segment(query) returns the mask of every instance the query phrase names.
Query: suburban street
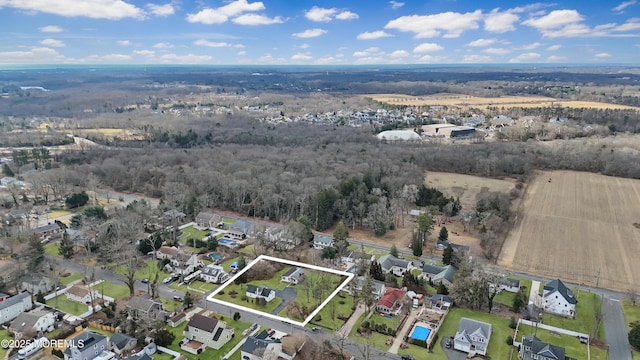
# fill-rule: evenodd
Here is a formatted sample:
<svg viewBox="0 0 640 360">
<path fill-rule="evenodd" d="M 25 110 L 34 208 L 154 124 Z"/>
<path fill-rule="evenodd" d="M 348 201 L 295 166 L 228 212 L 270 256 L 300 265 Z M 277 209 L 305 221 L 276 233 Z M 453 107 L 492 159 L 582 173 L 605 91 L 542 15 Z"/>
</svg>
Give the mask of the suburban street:
<svg viewBox="0 0 640 360">
<path fill-rule="evenodd" d="M 609 345 L 609 359 L 624 360 L 633 359 L 633 356 L 628 339 L 627 327 L 619 300 L 608 298 L 604 298 L 602 302 L 602 311 L 604 320 L 604 324 L 607 341 Z"/>
</svg>

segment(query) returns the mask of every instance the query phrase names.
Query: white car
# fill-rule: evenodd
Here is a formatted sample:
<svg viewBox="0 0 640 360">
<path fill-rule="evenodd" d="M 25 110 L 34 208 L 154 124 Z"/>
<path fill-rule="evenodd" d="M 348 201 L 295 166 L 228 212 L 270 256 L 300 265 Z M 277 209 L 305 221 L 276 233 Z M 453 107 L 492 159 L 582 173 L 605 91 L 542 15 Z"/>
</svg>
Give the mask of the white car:
<svg viewBox="0 0 640 360">
<path fill-rule="evenodd" d="M 162 280 L 163 284 L 168 284 L 172 282 L 173 280 L 173 278 L 172 277 L 168 277 Z"/>
</svg>

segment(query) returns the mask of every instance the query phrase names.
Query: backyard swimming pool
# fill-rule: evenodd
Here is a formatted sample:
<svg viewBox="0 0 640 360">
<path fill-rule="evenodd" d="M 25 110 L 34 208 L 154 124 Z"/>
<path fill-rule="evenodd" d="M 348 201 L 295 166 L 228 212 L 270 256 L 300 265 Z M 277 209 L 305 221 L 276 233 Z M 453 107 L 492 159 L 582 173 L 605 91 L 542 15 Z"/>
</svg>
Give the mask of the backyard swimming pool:
<svg viewBox="0 0 640 360">
<path fill-rule="evenodd" d="M 211 260 L 215 262 L 216 261 L 222 260 L 225 257 L 221 254 L 217 253 L 209 253 L 207 256 L 211 258 Z"/>
<path fill-rule="evenodd" d="M 237 247 L 238 247 L 239 243 L 237 241 L 227 238 L 221 238 L 217 241 L 219 245 L 227 247 L 233 249 Z"/>
<path fill-rule="evenodd" d="M 411 335 L 411 338 L 414 339 L 424 341 L 428 338 L 431 330 L 427 328 L 420 326 L 416 325 Z"/>
</svg>

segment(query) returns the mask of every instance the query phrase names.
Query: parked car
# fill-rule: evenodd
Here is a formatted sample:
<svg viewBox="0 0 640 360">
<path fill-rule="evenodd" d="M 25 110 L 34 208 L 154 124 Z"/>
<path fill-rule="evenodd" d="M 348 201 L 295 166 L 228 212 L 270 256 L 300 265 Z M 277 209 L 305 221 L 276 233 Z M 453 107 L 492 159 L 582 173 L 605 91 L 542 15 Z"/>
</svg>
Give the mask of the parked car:
<svg viewBox="0 0 640 360">
<path fill-rule="evenodd" d="M 146 284 L 150 281 L 146 278 L 144 279 L 142 279 L 141 282 L 145 284 Z"/>
<path fill-rule="evenodd" d="M 311 329 L 311 330 L 315 332 L 318 331 L 322 330 L 322 328 L 317 326 L 316 326 Z"/>
<path fill-rule="evenodd" d="M 172 277 L 168 277 L 162 280 L 163 284 L 167 284 L 171 283 L 174 279 Z"/>
<path fill-rule="evenodd" d="M 445 348 L 450 349 L 452 345 L 452 339 L 449 337 L 445 339 Z"/>
<path fill-rule="evenodd" d="M 173 298 L 174 301 L 177 301 L 182 302 L 183 300 L 184 299 L 180 296 L 174 295 Z"/>
<path fill-rule="evenodd" d="M 401 355 L 401 359 L 404 360 L 415 360 L 415 358 L 409 355 L 403 354 L 405 355 Z"/>
</svg>

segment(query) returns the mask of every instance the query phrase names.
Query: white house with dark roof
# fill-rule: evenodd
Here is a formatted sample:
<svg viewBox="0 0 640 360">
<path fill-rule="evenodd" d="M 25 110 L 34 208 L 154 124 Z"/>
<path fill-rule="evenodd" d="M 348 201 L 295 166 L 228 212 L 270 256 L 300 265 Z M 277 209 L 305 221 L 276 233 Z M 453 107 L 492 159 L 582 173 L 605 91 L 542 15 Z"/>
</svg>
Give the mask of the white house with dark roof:
<svg viewBox="0 0 640 360">
<path fill-rule="evenodd" d="M 275 297 L 275 290 L 271 289 L 267 287 L 253 285 L 249 284 L 246 288 L 246 295 L 247 297 L 256 299 L 261 298 L 265 299 L 266 303 L 272 301 Z"/>
<path fill-rule="evenodd" d="M 367 276 L 360 276 L 355 278 L 345 286 L 342 290 L 352 295 L 361 291 L 364 284 L 367 280 Z M 375 297 L 375 300 L 378 301 L 384 294 L 386 289 L 384 283 L 380 282 L 381 281 L 372 280 L 372 292 Z"/>
<path fill-rule="evenodd" d="M 78 285 L 76 284 L 69 288 L 65 293 L 65 295 L 69 300 L 83 304 L 87 304 L 91 303 L 92 297 L 94 300 L 99 298 L 100 294 L 95 290 L 88 287 L 84 285 Z"/>
<path fill-rule="evenodd" d="M 27 292 L 23 292 L 0 302 L 0 323 L 8 322 L 14 319 L 24 312 L 32 309 L 33 305 L 31 294 Z"/>
<path fill-rule="evenodd" d="M 334 245 L 333 236 L 324 234 L 315 234 L 314 237 L 313 242 L 313 246 L 315 249 L 319 249 L 321 250 L 327 247 L 330 247 Z"/>
<path fill-rule="evenodd" d="M 424 279 L 432 281 L 435 284 L 443 283 L 446 287 L 450 287 L 453 283 L 457 269 L 451 265 L 441 266 L 429 264 L 424 264 L 422 271 L 422 276 Z"/>
<path fill-rule="evenodd" d="M 42 310 L 35 310 L 28 312 L 24 312 L 18 315 L 11 323 L 8 330 L 16 339 L 27 338 L 32 338 L 36 336 L 40 336 L 49 329 L 53 330 L 53 326 L 55 323 L 54 313 Z"/>
<path fill-rule="evenodd" d="M 488 323 L 478 321 L 466 318 L 461 318 L 454 340 L 454 349 L 468 353 L 470 358 L 476 355 L 486 355 L 487 350 L 492 331 L 492 325 Z"/>
<path fill-rule="evenodd" d="M 554 314 L 566 317 L 573 318 L 575 317 L 575 308 L 577 303 L 577 299 L 571 290 L 567 288 L 565 284 L 560 279 L 556 279 L 543 286 L 542 307 L 543 311 Z"/>
<path fill-rule="evenodd" d="M 410 271 L 412 267 L 412 262 L 404 259 L 400 259 L 392 255 L 388 254 L 382 256 L 377 260 L 380 265 L 382 269 L 383 273 L 390 273 L 396 276 L 403 276 L 405 272 Z"/>
<path fill-rule="evenodd" d="M 304 276 L 304 271 L 302 268 L 295 266 L 296 267 L 292 267 L 288 270 L 281 276 L 281 280 L 282 282 L 286 282 L 293 285 L 297 285 L 302 279 Z"/>
<path fill-rule="evenodd" d="M 228 326 L 225 322 L 215 318 L 205 316 L 198 314 L 194 314 L 187 324 L 183 332 L 185 338 L 181 343 L 181 349 L 196 355 L 199 354 L 208 347 L 218 350 L 234 337 L 234 329 Z"/>
<path fill-rule="evenodd" d="M 210 264 L 203 268 L 200 274 L 200 278 L 204 281 L 209 283 L 220 284 L 226 282 L 230 278 L 228 273 L 224 271 L 223 266 L 212 264 Z"/>
</svg>

